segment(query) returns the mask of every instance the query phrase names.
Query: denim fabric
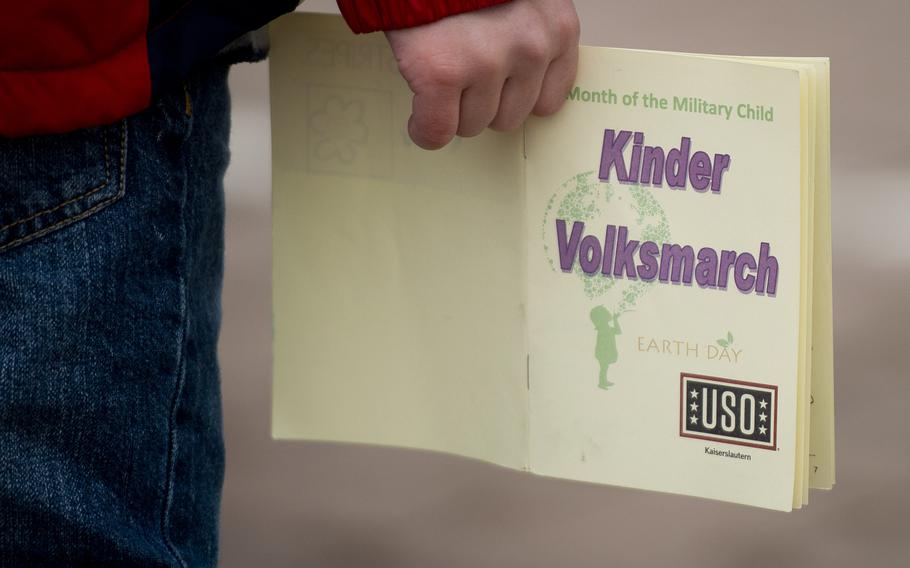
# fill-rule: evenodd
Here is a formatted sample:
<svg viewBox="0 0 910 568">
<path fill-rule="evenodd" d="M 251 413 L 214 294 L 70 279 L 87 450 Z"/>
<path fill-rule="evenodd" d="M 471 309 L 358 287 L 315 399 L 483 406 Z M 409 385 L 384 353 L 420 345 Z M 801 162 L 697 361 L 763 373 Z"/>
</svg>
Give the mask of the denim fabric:
<svg viewBox="0 0 910 568">
<path fill-rule="evenodd" d="M 224 215 L 223 176 L 228 162 L 229 110 L 226 61 L 218 61 L 191 75 L 181 87 L 166 93 L 147 110 L 115 124 L 65 134 L 0 141 L 0 566 L 214 566 L 217 558 L 217 523 L 224 465 L 219 378 L 216 350 L 221 314 Z"/>
</svg>

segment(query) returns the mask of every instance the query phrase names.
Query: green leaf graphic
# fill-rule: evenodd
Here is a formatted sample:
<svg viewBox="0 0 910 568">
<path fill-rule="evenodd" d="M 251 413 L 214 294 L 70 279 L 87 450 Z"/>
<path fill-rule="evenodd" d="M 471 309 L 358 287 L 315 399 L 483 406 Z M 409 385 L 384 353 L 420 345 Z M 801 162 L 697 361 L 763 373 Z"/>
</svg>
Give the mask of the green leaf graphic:
<svg viewBox="0 0 910 568">
<path fill-rule="evenodd" d="M 729 344 L 732 344 L 734 340 L 734 339 L 731 332 L 728 331 L 727 336 L 727 340 Z"/>
<path fill-rule="evenodd" d="M 720 340 L 717 340 L 718 345 L 719 345 L 726 348 L 729 345 L 727 341 L 723 339 L 718 339 Z"/>
</svg>

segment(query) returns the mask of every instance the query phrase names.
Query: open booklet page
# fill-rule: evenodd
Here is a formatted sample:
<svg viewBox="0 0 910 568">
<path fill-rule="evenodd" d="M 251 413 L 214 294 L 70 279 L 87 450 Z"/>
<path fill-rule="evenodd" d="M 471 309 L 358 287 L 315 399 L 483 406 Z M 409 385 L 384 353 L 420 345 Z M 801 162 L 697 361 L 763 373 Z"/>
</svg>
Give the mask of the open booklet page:
<svg viewBox="0 0 910 568">
<path fill-rule="evenodd" d="M 804 263 L 806 302 L 802 349 L 808 353 L 803 363 L 805 377 L 801 381 L 801 406 L 798 412 L 797 426 L 800 449 L 797 453 L 797 481 L 793 506 L 807 503 L 809 488 L 831 489 L 835 482 L 833 332 L 831 221 L 830 170 L 830 73 L 828 57 L 735 57 L 719 55 L 685 54 L 692 57 L 740 61 L 799 71 L 801 78 L 803 145 L 802 196 L 805 200 L 804 230 L 807 258 Z"/>
<path fill-rule="evenodd" d="M 827 61 L 730 58 L 582 47 L 577 85 L 562 111 L 550 119 L 531 119 L 522 132 L 457 139 L 442 152 L 424 152 L 412 144 L 405 133 L 411 98 L 382 35 L 352 37 L 339 17 L 293 14 L 272 26 L 274 437 L 396 445 L 448 452 L 557 477 L 700 496 L 783 510 L 805 503 L 808 488 L 833 484 L 833 400 L 830 363 L 830 238 L 827 161 Z"/>
<path fill-rule="evenodd" d="M 354 37 L 339 17 L 295 14 L 273 24 L 270 64 L 273 146 L 273 289 L 274 347 L 273 435 L 280 437 L 386 444 L 445 451 L 523 469 L 527 464 L 527 348 L 525 338 L 525 291 L 521 133 L 488 135 L 454 142 L 441 152 L 425 152 L 409 141 L 405 126 L 410 112 L 410 94 L 382 34 Z"/>
<path fill-rule="evenodd" d="M 801 78 L 797 71 L 714 59 L 603 49 L 583 49 L 577 89 L 555 119 L 529 121 L 526 133 L 528 211 L 531 470 L 554 476 L 702 496 L 781 509 L 792 507 L 795 476 L 801 286 Z"/>
</svg>

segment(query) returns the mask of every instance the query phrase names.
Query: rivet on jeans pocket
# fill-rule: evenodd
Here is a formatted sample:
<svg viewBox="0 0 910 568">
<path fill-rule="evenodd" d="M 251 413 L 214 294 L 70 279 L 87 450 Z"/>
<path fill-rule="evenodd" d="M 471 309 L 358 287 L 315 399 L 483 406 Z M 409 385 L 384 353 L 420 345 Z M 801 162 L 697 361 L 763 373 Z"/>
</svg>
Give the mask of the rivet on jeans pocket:
<svg viewBox="0 0 910 568">
<path fill-rule="evenodd" d="M 188 117 L 192 117 L 192 104 L 191 97 L 187 88 L 184 83 L 183 88 L 185 96 L 185 113 Z"/>
</svg>

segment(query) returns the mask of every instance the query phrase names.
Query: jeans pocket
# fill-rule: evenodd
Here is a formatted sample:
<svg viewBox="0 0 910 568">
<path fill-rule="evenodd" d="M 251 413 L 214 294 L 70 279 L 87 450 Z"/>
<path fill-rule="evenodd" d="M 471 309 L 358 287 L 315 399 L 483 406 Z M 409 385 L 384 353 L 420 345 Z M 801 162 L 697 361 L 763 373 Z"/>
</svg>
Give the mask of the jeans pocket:
<svg viewBox="0 0 910 568">
<path fill-rule="evenodd" d="M 127 138 L 126 120 L 115 124 L 84 129 L 69 133 L 0 140 L 0 253 L 31 241 L 68 225 L 86 218 L 121 198 L 125 188 L 124 178 Z"/>
</svg>

